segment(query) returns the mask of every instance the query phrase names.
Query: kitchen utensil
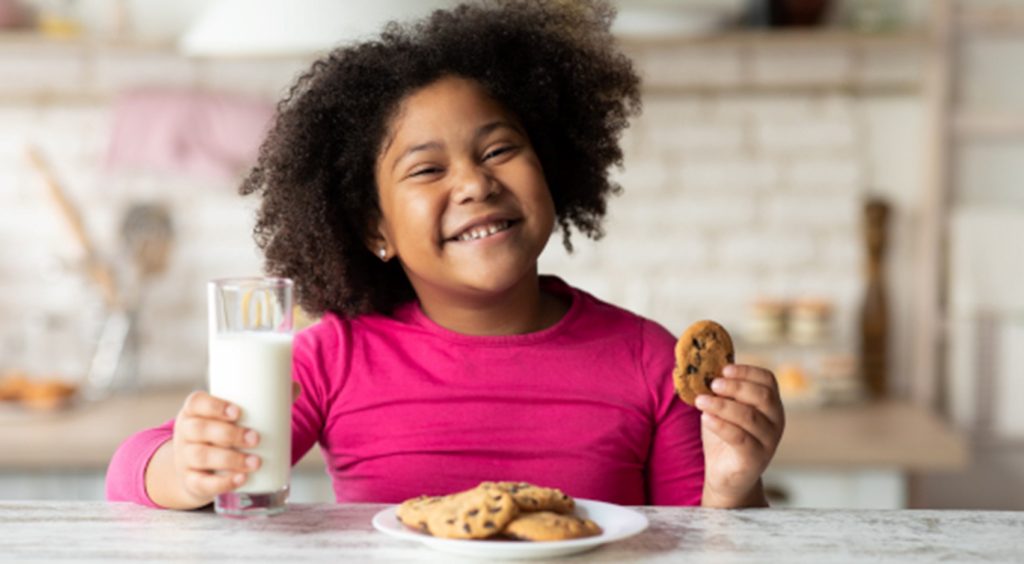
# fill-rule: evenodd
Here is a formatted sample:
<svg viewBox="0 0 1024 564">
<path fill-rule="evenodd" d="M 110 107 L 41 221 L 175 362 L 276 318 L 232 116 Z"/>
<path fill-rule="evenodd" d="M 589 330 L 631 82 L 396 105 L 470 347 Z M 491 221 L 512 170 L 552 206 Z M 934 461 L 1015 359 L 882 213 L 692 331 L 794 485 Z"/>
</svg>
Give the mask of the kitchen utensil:
<svg viewBox="0 0 1024 564">
<path fill-rule="evenodd" d="M 122 256 L 130 271 L 123 278 L 122 302 L 120 307 L 110 312 L 104 325 L 90 369 L 88 379 L 90 389 L 96 394 L 103 394 L 115 388 L 131 388 L 136 386 L 138 369 L 138 327 L 137 322 L 145 285 L 147 281 L 165 270 L 173 238 L 173 226 L 170 214 L 164 205 L 149 203 L 137 203 L 131 205 L 125 212 L 121 222 Z"/>
<path fill-rule="evenodd" d="M 63 219 L 70 228 L 73 236 L 83 252 L 88 275 L 100 288 L 106 305 L 111 308 L 117 308 L 120 300 L 115 276 L 109 264 L 100 257 L 85 226 L 77 207 L 68 196 L 41 151 L 36 147 L 29 145 L 24 151 L 30 164 L 41 177 L 54 204 Z"/>
<path fill-rule="evenodd" d="M 165 269 L 173 236 L 173 228 L 170 214 L 166 208 L 159 204 L 133 204 L 126 212 L 121 224 L 121 234 L 125 247 L 141 273 L 148 277 L 157 274 Z"/>
</svg>

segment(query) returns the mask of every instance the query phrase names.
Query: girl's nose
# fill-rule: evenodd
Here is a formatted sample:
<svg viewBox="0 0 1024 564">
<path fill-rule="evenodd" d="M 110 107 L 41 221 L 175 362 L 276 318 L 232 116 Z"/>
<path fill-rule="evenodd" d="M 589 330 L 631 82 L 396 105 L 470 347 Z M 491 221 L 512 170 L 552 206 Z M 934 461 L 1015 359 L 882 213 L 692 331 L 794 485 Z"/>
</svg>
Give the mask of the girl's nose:
<svg viewBox="0 0 1024 564">
<path fill-rule="evenodd" d="M 485 201 L 499 192 L 498 182 L 481 167 L 477 166 L 468 166 L 463 168 L 453 177 L 452 198 L 456 203 L 466 203 L 476 201 Z"/>
</svg>

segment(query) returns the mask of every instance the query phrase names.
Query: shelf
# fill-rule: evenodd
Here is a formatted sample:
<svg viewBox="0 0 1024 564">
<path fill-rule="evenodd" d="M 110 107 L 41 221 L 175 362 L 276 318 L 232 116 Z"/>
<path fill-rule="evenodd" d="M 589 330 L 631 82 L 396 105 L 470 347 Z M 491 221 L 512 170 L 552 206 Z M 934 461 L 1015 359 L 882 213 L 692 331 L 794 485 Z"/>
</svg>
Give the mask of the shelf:
<svg viewBox="0 0 1024 564">
<path fill-rule="evenodd" d="M 24 31 L 0 32 L 0 51 L 26 47 L 35 49 L 44 48 L 83 50 L 87 52 L 96 51 L 162 52 L 171 53 L 177 52 L 177 47 L 173 42 L 165 41 L 143 41 L 131 39 L 119 39 L 82 36 L 65 38 L 45 35 L 37 32 Z"/>
<path fill-rule="evenodd" d="M 912 30 L 878 33 L 864 33 L 838 29 L 820 28 L 822 29 L 798 29 L 777 31 L 755 30 L 731 30 L 706 35 L 679 37 L 664 36 L 654 37 L 641 37 L 627 36 L 618 38 L 619 44 L 626 48 L 702 46 L 713 47 L 797 47 L 818 46 L 848 48 L 887 48 L 926 47 L 929 39 L 926 30 Z"/>
<path fill-rule="evenodd" d="M 968 8 L 961 4 L 961 8 L 954 19 L 961 31 L 991 35 L 1024 35 L 1024 8 L 1020 7 L 1003 6 L 984 8 Z"/>
<path fill-rule="evenodd" d="M 617 36 L 618 44 L 625 48 L 646 48 L 700 46 L 713 47 L 774 48 L 817 46 L 843 48 L 888 48 L 925 47 L 929 41 L 927 31 L 911 30 L 892 32 L 864 33 L 838 29 L 800 29 L 776 31 L 738 29 L 697 36 Z M 45 47 L 64 47 L 111 50 L 179 52 L 174 41 L 151 41 L 128 38 L 111 38 L 82 36 L 70 38 L 54 37 L 31 31 L 0 32 L 0 49 L 16 46 Z M 274 58 L 274 55 L 244 58 Z"/>
<path fill-rule="evenodd" d="M 1024 137 L 1024 113 L 981 113 L 969 112 L 953 116 L 952 125 L 953 131 L 956 136 L 968 139 L 998 139 Z"/>
</svg>

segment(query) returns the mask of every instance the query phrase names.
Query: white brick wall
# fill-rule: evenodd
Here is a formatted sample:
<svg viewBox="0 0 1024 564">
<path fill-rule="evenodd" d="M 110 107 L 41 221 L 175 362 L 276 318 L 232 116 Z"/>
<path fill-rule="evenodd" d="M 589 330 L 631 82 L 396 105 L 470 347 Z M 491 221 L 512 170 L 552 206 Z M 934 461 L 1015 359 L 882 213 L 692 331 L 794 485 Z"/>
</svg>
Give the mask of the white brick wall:
<svg viewBox="0 0 1024 564">
<path fill-rule="evenodd" d="M 638 65 L 654 85 L 645 99 L 645 112 L 624 135 L 625 169 L 613 173 L 626 192 L 610 202 L 606 238 L 597 243 L 575 236 L 576 253 L 567 257 L 556 235 L 541 258 L 541 270 L 558 274 L 598 296 L 652 317 L 676 332 L 696 318 L 712 317 L 739 328 L 750 300 L 764 296 L 790 298 L 811 295 L 834 299 L 842 322 L 853 320 L 861 286 L 860 200 L 870 183 L 894 183 L 886 188 L 912 204 L 917 156 L 910 145 L 919 101 L 912 95 L 895 95 L 879 106 L 874 99 L 822 90 L 778 89 L 783 80 L 801 84 L 841 80 L 853 71 L 853 55 L 838 48 L 819 52 L 778 48 L 768 51 L 712 46 L 685 50 L 658 48 L 637 51 Z M 119 216 L 132 201 L 162 201 L 174 212 L 177 237 L 170 269 L 150 286 L 140 320 L 143 344 L 140 372 L 146 382 L 200 382 L 205 360 L 205 281 L 212 277 L 259 272 L 260 264 L 250 235 L 254 202 L 236 197 L 234 183 L 134 171 L 113 172 L 102 169 L 114 93 L 127 86 L 159 85 L 236 91 L 269 98 L 278 96 L 304 65 L 298 60 L 264 62 L 188 60 L 163 52 L 94 49 L 83 56 L 67 49 L 32 54 L 18 49 L 0 51 L 0 275 L 0 350 L 11 350 L 26 322 L 42 313 L 95 315 L 96 296 L 70 268 L 77 255 L 74 244 L 21 155 L 25 140 L 37 141 L 46 151 L 97 240 L 109 252 L 116 250 Z M 887 81 L 906 71 L 906 60 L 874 62 L 881 54 L 861 63 Z M 887 138 L 900 140 L 876 156 L 864 144 Z M 909 264 L 906 256 L 894 256 L 893 277 Z M 765 91 L 742 87 L 764 83 Z"/>
</svg>

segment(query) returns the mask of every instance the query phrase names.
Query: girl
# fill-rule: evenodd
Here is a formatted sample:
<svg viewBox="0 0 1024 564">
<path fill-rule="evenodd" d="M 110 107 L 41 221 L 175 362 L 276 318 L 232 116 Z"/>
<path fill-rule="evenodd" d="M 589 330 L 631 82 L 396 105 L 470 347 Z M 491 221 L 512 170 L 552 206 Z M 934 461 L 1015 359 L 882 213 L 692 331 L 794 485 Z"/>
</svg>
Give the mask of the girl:
<svg viewBox="0 0 1024 564">
<path fill-rule="evenodd" d="M 571 229 L 599 238 L 607 196 L 620 188 L 608 180 L 608 168 L 622 161 L 617 138 L 639 106 L 639 81 L 628 60 L 612 48 L 610 7 L 600 2 L 502 0 L 439 12 L 413 26 L 389 25 L 377 40 L 338 49 L 314 63 L 286 97 L 242 191 L 263 196 L 255 233 L 270 273 L 295 279 L 299 304 L 323 320 L 295 337 L 293 376 L 302 389 L 293 407 L 293 464 L 317 442 L 323 448 L 338 502 L 397 502 L 416 495 L 452 493 L 486 480 L 521 480 L 559 488 L 574 496 L 627 504 L 680 504 L 731 507 L 766 505 L 760 481 L 782 435 L 783 412 L 773 374 L 757 367 L 729 365 L 694 409 L 675 399 L 672 379 L 674 336 L 655 323 L 601 301 L 556 278 L 538 275 L 537 260 L 556 226 L 569 250 Z M 115 455 L 108 474 L 108 498 L 171 508 L 196 508 L 241 485 L 260 460 L 241 451 L 258 443 L 257 433 L 238 426 L 239 408 L 200 391 L 189 395 L 174 422 L 131 436 Z"/>
</svg>

